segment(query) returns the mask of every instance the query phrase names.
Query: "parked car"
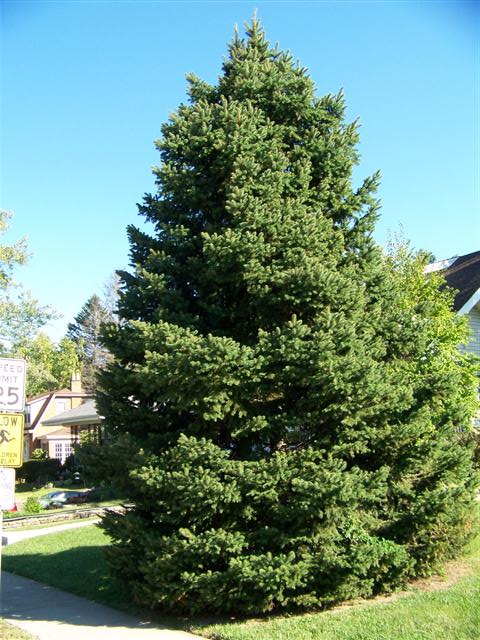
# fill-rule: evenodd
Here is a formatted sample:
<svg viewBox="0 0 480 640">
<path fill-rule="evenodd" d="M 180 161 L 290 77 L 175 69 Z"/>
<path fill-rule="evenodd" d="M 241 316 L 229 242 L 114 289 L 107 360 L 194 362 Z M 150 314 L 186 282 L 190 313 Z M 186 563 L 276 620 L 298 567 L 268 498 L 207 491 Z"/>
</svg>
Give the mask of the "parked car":
<svg viewBox="0 0 480 640">
<path fill-rule="evenodd" d="M 76 494 L 69 497 L 67 501 L 68 503 L 79 504 L 88 502 L 91 498 L 91 491 L 86 491 L 82 492 L 71 492 Z"/>
<path fill-rule="evenodd" d="M 38 501 L 43 508 L 56 508 L 64 506 L 66 504 L 75 504 L 84 503 L 88 501 L 90 493 L 89 491 L 80 492 L 78 491 L 62 490 L 64 491 L 54 491 L 49 493 Z"/>
</svg>

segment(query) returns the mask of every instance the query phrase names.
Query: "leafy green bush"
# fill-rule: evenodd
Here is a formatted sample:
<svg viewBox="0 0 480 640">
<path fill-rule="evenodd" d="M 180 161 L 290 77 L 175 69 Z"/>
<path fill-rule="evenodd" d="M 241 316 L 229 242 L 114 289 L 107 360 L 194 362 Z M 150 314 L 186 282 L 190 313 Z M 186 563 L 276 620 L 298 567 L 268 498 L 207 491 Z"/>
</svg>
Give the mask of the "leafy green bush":
<svg viewBox="0 0 480 640">
<path fill-rule="evenodd" d="M 34 514 L 38 513 L 42 511 L 42 507 L 39 502 L 36 498 L 31 496 L 27 500 L 24 506 L 24 507 L 23 511 L 28 514 Z"/>
<path fill-rule="evenodd" d="M 68 471 L 70 472 L 74 469 L 75 465 L 75 455 L 76 454 L 72 453 L 66 459 L 62 467 L 63 471 Z"/>
<path fill-rule="evenodd" d="M 128 464 L 124 465 L 122 472 L 119 472 L 119 465 L 129 458 L 135 453 L 129 440 L 121 435 L 110 442 L 100 443 L 96 433 L 82 435 L 80 444 L 76 448 L 77 463 L 83 477 L 88 484 L 100 487 L 115 487 L 116 498 L 118 494 L 123 495 L 122 488 L 124 483 L 129 484 L 128 471 Z"/>
<path fill-rule="evenodd" d="M 34 460 L 44 460 L 48 458 L 48 454 L 47 453 L 44 449 L 40 448 L 37 448 L 32 451 L 31 455 L 31 459 Z"/>
<path fill-rule="evenodd" d="M 120 492 L 116 488 L 109 486 L 97 486 L 90 492 L 90 496 L 89 500 L 92 502 L 101 502 L 105 501 L 114 500 L 122 497 Z"/>
<path fill-rule="evenodd" d="M 57 479 L 61 470 L 61 464 L 59 460 L 50 458 L 43 460 L 29 460 L 24 462 L 21 468 L 17 469 L 17 479 L 26 481 L 27 482 L 34 482 L 44 484 L 49 481 L 53 481 Z"/>
<path fill-rule="evenodd" d="M 13 511 L 3 511 L 3 518 L 5 519 L 9 519 L 17 517 L 20 515 L 19 512 Z"/>
</svg>

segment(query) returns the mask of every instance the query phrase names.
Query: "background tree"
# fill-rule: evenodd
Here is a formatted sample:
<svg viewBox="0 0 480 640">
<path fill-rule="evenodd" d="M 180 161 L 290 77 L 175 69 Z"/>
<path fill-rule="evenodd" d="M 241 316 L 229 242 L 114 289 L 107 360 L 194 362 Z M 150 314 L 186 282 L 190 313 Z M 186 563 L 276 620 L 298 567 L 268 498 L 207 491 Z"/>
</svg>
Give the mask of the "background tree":
<svg viewBox="0 0 480 640">
<path fill-rule="evenodd" d="M 72 374 L 80 369 L 81 365 L 76 350 L 76 345 L 69 338 L 63 338 L 57 346 L 45 333 L 40 333 L 32 339 L 24 339 L 12 347 L 8 355 L 12 357 L 22 358 L 27 361 L 27 382 L 26 395 L 30 396 L 57 389 L 69 388 Z"/>
<path fill-rule="evenodd" d="M 120 297 L 121 281 L 119 274 L 115 271 L 107 280 L 104 285 L 103 292 L 102 303 L 108 314 L 110 319 L 117 320 L 117 309 Z"/>
<path fill-rule="evenodd" d="M 13 245 L 0 245 L 0 287 L 4 290 L 13 284 L 13 273 L 15 268 L 26 263 L 29 257 L 26 238 L 22 238 Z M 9 229 L 9 222 L 13 215 L 13 213 L 0 208 L 0 234 L 3 235 Z"/>
<path fill-rule="evenodd" d="M 0 350 L 5 356 L 13 344 L 17 344 L 21 341 L 31 339 L 37 334 L 38 330 L 50 320 L 57 317 L 53 310 L 47 306 L 42 306 L 33 298 L 29 292 L 23 290 L 14 277 L 15 269 L 27 262 L 29 257 L 26 239 L 23 238 L 11 245 L 0 245 Z M 0 208 L 0 235 L 4 234 L 8 229 L 13 214 Z"/>
<path fill-rule="evenodd" d="M 109 359 L 109 353 L 100 340 L 100 330 L 102 323 L 112 319 L 112 314 L 104 305 L 98 295 L 94 294 L 90 297 L 72 323 L 68 325 L 67 337 L 77 345 L 77 353 L 82 363 L 82 386 L 89 391 L 94 391 L 96 387 L 96 377 L 98 372 L 104 368 Z"/>
<path fill-rule="evenodd" d="M 26 394 L 30 395 L 69 386 L 72 373 L 80 366 L 74 344 L 65 337 L 57 346 L 43 333 L 38 332 L 51 319 L 58 317 L 50 307 L 41 305 L 14 280 L 15 268 L 26 263 L 29 257 L 26 239 L 22 239 L 12 245 L 0 245 L 0 352 L 7 357 L 25 358 L 28 365 Z M 0 210 L 0 235 L 7 231 L 12 214 L 4 210 Z"/>
<path fill-rule="evenodd" d="M 416 362 L 417 374 L 420 379 L 432 377 L 430 384 L 434 383 L 436 369 L 444 370 L 446 374 L 457 378 L 458 384 L 452 386 L 447 393 L 439 394 L 440 401 L 436 404 L 436 412 L 435 421 L 440 423 L 449 418 L 456 418 L 458 426 L 457 437 L 466 444 L 472 445 L 474 449 L 473 459 L 476 468 L 480 470 L 480 432 L 463 416 L 455 414 L 466 409 L 468 414 L 477 414 L 480 408 L 475 390 L 478 386 L 478 377 L 480 369 L 480 361 L 474 354 L 461 349 L 462 344 L 466 344 L 470 333 L 468 319 L 453 312 L 455 292 L 447 286 L 441 272 L 433 272 L 425 277 L 425 267 L 436 260 L 434 256 L 426 250 L 414 251 L 402 231 L 390 238 L 387 249 L 387 264 L 402 296 L 403 305 L 418 318 L 425 313 L 423 309 L 427 306 L 431 309 L 424 327 L 429 347 L 427 354 Z M 460 366 L 467 361 L 468 366 Z"/>
<path fill-rule="evenodd" d="M 98 404 L 118 451 L 112 472 L 134 507 L 125 514 L 109 515 L 104 523 L 114 541 L 109 557 L 113 569 L 128 583 L 136 600 L 148 605 L 181 610 L 265 611 L 278 607 L 316 606 L 396 588 L 410 576 L 424 573 L 461 546 L 471 531 L 474 494 L 471 453 L 455 435 L 470 423 L 472 364 L 453 350 L 452 341 L 463 337 L 461 324 L 450 330 L 446 303 L 438 304 L 435 285 L 420 304 L 374 243 L 372 233 L 378 213 L 376 174 L 354 189 L 351 172 L 357 162 L 357 124 L 344 123 L 345 105 L 343 94 L 316 99 L 313 82 L 289 54 L 270 47 L 256 19 L 243 40 L 235 35 L 216 87 L 190 76 L 190 105 L 182 105 L 162 130 L 161 168 L 155 170 L 158 194 L 146 196 L 139 212 L 155 227 L 153 236 L 130 226 L 132 272 L 124 272 L 119 307 L 120 325 L 106 326 L 103 339 L 115 358 L 102 375 Z M 438 340 L 432 343 L 431 321 L 438 317 Z"/>
</svg>

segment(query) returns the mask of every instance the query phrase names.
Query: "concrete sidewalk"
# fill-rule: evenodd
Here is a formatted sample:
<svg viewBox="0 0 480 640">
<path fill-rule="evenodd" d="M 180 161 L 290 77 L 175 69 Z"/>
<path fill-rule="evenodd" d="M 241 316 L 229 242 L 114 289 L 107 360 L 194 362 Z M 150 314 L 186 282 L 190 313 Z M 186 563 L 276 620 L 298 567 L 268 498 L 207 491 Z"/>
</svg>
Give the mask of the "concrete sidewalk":
<svg viewBox="0 0 480 640">
<path fill-rule="evenodd" d="M 2 572 L 1 616 L 9 623 L 24 630 L 41 640 L 197 640 L 201 637 L 181 631 L 172 630 L 150 622 L 144 621 L 124 613 L 20 576 Z"/>
</svg>

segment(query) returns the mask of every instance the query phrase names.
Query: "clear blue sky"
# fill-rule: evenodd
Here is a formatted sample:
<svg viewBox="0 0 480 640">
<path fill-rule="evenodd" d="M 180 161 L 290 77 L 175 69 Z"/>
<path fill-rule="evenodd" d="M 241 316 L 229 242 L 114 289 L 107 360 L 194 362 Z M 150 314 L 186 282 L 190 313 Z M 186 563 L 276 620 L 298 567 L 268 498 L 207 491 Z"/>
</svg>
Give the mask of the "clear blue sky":
<svg viewBox="0 0 480 640">
<path fill-rule="evenodd" d="M 191 71 L 214 83 L 235 24 L 243 25 L 256 8 L 270 40 L 291 51 L 308 68 L 320 94 L 345 89 L 349 119 L 360 118 L 362 162 L 356 174 L 357 181 L 378 169 L 382 170 L 382 217 L 375 236 L 383 245 L 389 230 L 398 230 L 399 224 L 416 247 L 430 250 L 439 258 L 471 252 L 480 247 L 479 163 L 479 2 L 360 2 L 303 2 L 298 0 L 282 2 L 141 2 L 27 2 L 2 0 L 1 135 L 1 206 L 16 213 L 8 240 L 27 234 L 33 255 L 30 264 L 18 271 L 18 278 L 42 303 L 54 305 L 65 317 L 50 330 L 57 339 L 91 294 L 101 291 L 104 282 L 114 270 L 128 265 L 127 223 L 141 224 L 134 205 L 154 186 L 150 168 L 159 161 L 152 141 L 159 136 L 160 126 L 185 98 L 185 74 Z"/>
</svg>

